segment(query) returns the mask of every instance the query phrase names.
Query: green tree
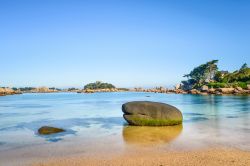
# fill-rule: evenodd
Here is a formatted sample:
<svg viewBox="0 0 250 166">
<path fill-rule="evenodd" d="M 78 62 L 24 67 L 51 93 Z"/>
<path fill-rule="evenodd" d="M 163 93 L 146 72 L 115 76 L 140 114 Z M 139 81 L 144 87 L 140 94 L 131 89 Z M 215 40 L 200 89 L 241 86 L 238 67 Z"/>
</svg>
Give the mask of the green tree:
<svg viewBox="0 0 250 166">
<path fill-rule="evenodd" d="M 250 67 L 249 69 L 246 63 L 245 64 L 244 63 L 240 69 L 235 71 L 231 73 L 226 74 L 221 80 L 215 80 L 219 82 L 230 83 L 245 82 L 250 82 Z"/>
<path fill-rule="evenodd" d="M 222 73 L 221 71 L 218 71 L 215 73 L 214 80 L 218 82 L 222 82 L 223 78 Z"/>
<path fill-rule="evenodd" d="M 206 63 L 194 68 L 189 74 L 184 75 L 184 77 L 188 77 L 189 80 L 190 78 L 194 80 L 198 86 L 205 83 L 205 82 L 209 82 L 213 80 L 215 75 L 218 70 L 217 64 L 218 62 L 218 60 L 213 60 Z"/>
<path fill-rule="evenodd" d="M 209 82 L 215 79 L 214 78 L 214 77 L 217 71 L 218 71 L 218 67 L 217 66 L 218 60 L 213 60 L 209 62 L 206 63 L 208 64 L 206 64 L 208 68 L 206 72 L 208 77 L 209 78 L 207 78 Z"/>
<path fill-rule="evenodd" d="M 247 69 L 248 67 L 247 63 L 244 63 L 240 69 L 240 71 L 243 70 Z"/>
<path fill-rule="evenodd" d="M 217 66 L 218 60 L 213 60 L 194 68 L 189 74 L 183 75 L 189 79 L 186 81 L 182 81 L 183 87 L 186 87 L 186 89 L 199 88 L 203 85 L 205 84 L 209 86 L 210 87 L 215 87 L 219 88 L 226 87 L 241 87 L 245 89 L 250 82 L 250 69 L 247 65 L 246 63 L 242 65 L 240 69 L 233 72 L 232 73 L 219 71 Z"/>
<path fill-rule="evenodd" d="M 15 91 L 17 91 L 19 89 L 15 87 L 11 88 Z"/>
</svg>

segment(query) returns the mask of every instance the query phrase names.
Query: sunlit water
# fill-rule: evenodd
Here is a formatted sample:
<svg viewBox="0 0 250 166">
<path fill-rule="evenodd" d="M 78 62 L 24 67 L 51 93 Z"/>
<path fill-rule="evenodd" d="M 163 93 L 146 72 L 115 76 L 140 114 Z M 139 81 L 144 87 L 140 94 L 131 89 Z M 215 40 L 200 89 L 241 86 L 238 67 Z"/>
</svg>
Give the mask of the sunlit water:
<svg viewBox="0 0 250 166">
<path fill-rule="evenodd" d="M 250 151 L 250 97 L 246 96 L 209 96 L 143 93 L 123 92 L 125 93 L 100 93 L 88 94 L 66 93 L 34 94 L 28 94 L 0 97 L 0 162 L 7 156 L 3 154 L 11 154 L 25 149 L 40 148 L 45 151 L 47 150 L 46 154 L 53 155 L 62 151 L 66 154 L 88 152 L 98 149 L 114 149 L 121 151 L 127 148 L 136 147 L 145 147 L 160 146 L 171 149 L 186 149 L 199 148 L 209 146 L 226 146 Z M 141 100 L 155 101 L 167 103 L 173 105 L 182 111 L 184 118 L 183 125 L 171 127 L 140 127 L 128 126 L 122 116 L 121 105 L 126 102 L 131 101 L 143 101 Z M 37 134 L 38 127 L 47 125 L 66 129 L 66 132 L 58 134 L 46 136 L 41 136 Z"/>
</svg>

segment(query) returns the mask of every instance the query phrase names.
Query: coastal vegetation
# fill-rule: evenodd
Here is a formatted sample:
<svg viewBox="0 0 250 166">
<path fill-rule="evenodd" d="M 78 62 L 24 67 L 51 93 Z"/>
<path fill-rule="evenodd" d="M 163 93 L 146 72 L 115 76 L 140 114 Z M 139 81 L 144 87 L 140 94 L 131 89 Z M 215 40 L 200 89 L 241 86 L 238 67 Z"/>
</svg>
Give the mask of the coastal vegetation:
<svg viewBox="0 0 250 166">
<path fill-rule="evenodd" d="M 18 89 L 21 89 L 19 90 L 23 92 L 26 91 L 31 91 L 37 89 L 34 87 L 23 87 Z M 15 89 L 17 89 L 16 87 Z"/>
<path fill-rule="evenodd" d="M 109 83 L 104 83 L 100 81 L 97 81 L 93 83 L 90 83 L 84 86 L 84 90 L 90 89 L 90 90 L 105 89 L 113 89 L 117 88 L 113 85 Z"/>
<path fill-rule="evenodd" d="M 233 88 L 240 87 L 247 90 L 248 86 L 246 85 L 250 84 L 250 69 L 245 62 L 240 69 L 233 72 L 223 71 L 218 70 L 218 65 L 217 67 L 218 60 L 213 60 L 203 64 L 199 65 L 199 66 L 194 68 L 189 74 L 183 75 L 189 79 L 185 81 L 182 81 L 183 87 L 183 89 L 187 90 L 194 89 L 198 89 L 203 88 L 201 87 L 205 85 L 211 88 Z"/>
</svg>

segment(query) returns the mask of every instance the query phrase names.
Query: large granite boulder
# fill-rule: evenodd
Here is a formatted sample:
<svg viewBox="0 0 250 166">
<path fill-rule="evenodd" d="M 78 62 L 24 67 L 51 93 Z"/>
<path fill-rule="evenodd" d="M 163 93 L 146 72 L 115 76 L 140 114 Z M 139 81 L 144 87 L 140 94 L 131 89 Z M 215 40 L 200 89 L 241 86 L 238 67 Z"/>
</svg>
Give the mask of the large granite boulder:
<svg viewBox="0 0 250 166">
<path fill-rule="evenodd" d="M 176 84 L 175 86 L 175 90 L 181 89 L 181 84 Z"/>
<path fill-rule="evenodd" d="M 232 94 L 234 92 L 234 88 L 219 88 L 218 91 L 224 94 Z"/>
<path fill-rule="evenodd" d="M 135 101 L 133 102 L 129 102 L 122 105 L 122 110 L 124 114 L 123 116 L 126 121 L 131 125 L 144 126 L 167 126 L 181 124 L 183 119 L 182 114 L 176 107 L 167 104 L 155 102 L 143 101 Z"/>
<path fill-rule="evenodd" d="M 243 91 L 243 88 L 239 87 L 234 88 L 239 91 Z"/>
<path fill-rule="evenodd" d="M 201 92 L 200 91 L 196 89 L 193 89 L 188 92 L 191 94 L 200 94 Z"/>
<path fill-rule="evenodd" d="M 55 134 L 56 133 L 63 132 L 66 130 L 59 128 L 57 128 L 48 126 L 44 126 L 40 128 L 39 127 L 38 132 L 39 134 L 44 135 Z"/>
<path fill-rule="evenodd" d="M 212 88 L 211 87 L 208 91 L 208 93 L 213 94 L 217 93 L 216 92 L 216 89 Z"/>
<path fill-rule="evenodd" d="M 204 92 L 208 92 L 209 88 L 208 86 L 204 85 L 201 87 L 201 91 Z"/>
</svg>

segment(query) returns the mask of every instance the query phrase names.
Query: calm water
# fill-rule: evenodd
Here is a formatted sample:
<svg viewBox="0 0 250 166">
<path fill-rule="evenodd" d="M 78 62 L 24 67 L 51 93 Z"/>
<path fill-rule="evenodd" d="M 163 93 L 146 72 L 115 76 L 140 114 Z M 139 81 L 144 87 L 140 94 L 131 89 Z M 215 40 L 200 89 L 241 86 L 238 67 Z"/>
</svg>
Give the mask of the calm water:
<svg viewBox="0 0 250 166">
<path fill-rule="evenodd" d="M 3 152 L 13 152 L 23 148 L 47 145 L 43 148 L 69 146 L 71 150 L 63 150 L 68 153 L 81 152 L 81 147 L 90 151 L 99 147 L 105 148 L 115 147 L 119 150 L 132 146 L 143 147 L 160 145 L 166 148 L 171 148 L 175 149 L 182 148 L 197 148 L 207 146 L 227 146 L 246 150 L 250 150 L 250 97 L 244 96 L 208 96 L 186 95 L 125 92 L 123 93 L 104 93 L 84 94 L 68 93 L 34 94 L 28 94 L 0 97 L 0 159 L 4 157 Z M 184 121 L 182 126 L 168 127 L 133 127 L 127 126 L 122 116 L 121 105 L 126 102 L 140 100 L 157 101 L 167 103 L 175 106 L 181 110 L 184 117 Z M 45 125 L 49 125 L 66 129 L 67 132 L 50 136 L 39 136 L 36 129 Z M 53 148 L 49 150 L 52 156 L 56 150 Z"/>
</svg>

